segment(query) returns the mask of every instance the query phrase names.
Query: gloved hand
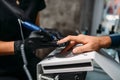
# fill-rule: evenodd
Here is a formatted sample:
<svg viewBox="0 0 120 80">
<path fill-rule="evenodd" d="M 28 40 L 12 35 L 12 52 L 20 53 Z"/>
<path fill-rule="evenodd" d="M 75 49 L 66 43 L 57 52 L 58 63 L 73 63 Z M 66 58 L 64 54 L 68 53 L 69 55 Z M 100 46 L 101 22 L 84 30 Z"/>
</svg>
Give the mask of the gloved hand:
<svg viewBox="0 0 120 80">
<path fill-rule="evenodd" d="M 33 31 L 33 33 L 32 31 L 30 35 L 27 39 L 26 38 L 24 42 L 20 40 L 19 41 L 15 41 L 14 43 L 15 53 L 17 53 L 21 51 L 20 48 L 21 44 L 24 44 L 24 48 L 26 52 L 27 50 L 33 52 L 34 53 L 36 49 L 45 48 L 53 47 L 57 47 L 58 46 L 56 41 L 52 40 L 50 36 L 51 35 L 40 31 Z"/>
<path fill-rule="evenodd" d="M 64 37 L 63 34 L 62 34 L 58 31 L 55 29 L 51 29 L 45 28 L 45 30 L 49 33 L 53 35 L 58 39 L 56 40 L 62 39 Z"/>
</svg>

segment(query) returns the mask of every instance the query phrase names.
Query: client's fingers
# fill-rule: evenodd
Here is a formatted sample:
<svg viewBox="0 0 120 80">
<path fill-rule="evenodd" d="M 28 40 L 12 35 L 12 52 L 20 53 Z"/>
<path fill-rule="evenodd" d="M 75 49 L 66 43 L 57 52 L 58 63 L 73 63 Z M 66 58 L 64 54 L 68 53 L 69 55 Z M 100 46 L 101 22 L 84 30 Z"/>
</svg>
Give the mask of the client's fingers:
<svg viewBox="0 0 120 80">
<path fill-rule="evenodd" d="M 89 44 L 85 44 L 87 45 L 78 46 L 74 48 L 72 52 L 75 54 L 79 54 L 85 52 L 92 51 L 92 50 L 89 46 Z"/>
<path fill-rule="evenodd" d="M 66 43 L 64 42 L 72 41 L 76 41 L 77 37 L 75 36 L 68 36 L 64 38 L 58 41 L 57 40 L 57 44 Z"/>
<path fill-rule="evenodd" d="M 70 41 L 70 42 L 61 52 L 61 53 L 65 53 L 73 48 L 76 44 L 74 41 Z"/>
</svg>

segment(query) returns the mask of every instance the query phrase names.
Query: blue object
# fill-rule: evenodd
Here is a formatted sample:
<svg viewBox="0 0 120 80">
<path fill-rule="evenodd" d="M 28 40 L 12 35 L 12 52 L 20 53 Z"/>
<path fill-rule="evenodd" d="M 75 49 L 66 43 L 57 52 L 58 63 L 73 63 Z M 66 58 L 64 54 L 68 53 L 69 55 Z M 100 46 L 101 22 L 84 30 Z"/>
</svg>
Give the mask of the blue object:
<svg viewBox="0 0 120 80">
<path fill-rule="evenodd" d="M 30 22 L 22 21 L 22 25 L 27 28 L 33 31 L 39 31 L 37 30 L 45 31 L 43 29 L 38 26 L 31 23 Z"/>
<path fill-rule="evenodd" d="M 53 40 L 57 39 L 56 38 L 54 35 L 50 34 L 44 29 L 39 26 L 36 25 L 26 21 L 21 21 L 22 25 L 27 28 L 33 31 L 42 31 L 50 35 Z"/>
</svg>

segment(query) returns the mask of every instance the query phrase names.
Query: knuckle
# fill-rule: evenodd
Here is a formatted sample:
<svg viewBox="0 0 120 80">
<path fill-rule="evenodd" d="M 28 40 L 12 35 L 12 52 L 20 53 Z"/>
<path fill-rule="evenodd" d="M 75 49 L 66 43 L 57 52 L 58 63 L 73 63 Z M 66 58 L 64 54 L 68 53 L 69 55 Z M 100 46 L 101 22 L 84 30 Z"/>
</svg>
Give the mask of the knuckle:
<svg viewBox="0 0 120 80">
<path fill-rule="evenodd" d="M 67 39 L 71 39 L 72 35 L 68 35 L 67 37 L 69 38 Z"/>
</svg>

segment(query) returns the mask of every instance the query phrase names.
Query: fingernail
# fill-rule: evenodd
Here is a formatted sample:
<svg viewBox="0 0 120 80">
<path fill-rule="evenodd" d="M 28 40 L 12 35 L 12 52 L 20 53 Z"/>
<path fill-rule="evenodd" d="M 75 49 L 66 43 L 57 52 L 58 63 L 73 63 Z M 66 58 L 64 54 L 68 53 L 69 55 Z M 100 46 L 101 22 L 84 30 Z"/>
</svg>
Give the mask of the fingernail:
<svg viewBox="0 0 120 80">
<path fill-rule="evenodd" d="M 59 43 L 59 40 L 56 42 Z"/>
</svg>

